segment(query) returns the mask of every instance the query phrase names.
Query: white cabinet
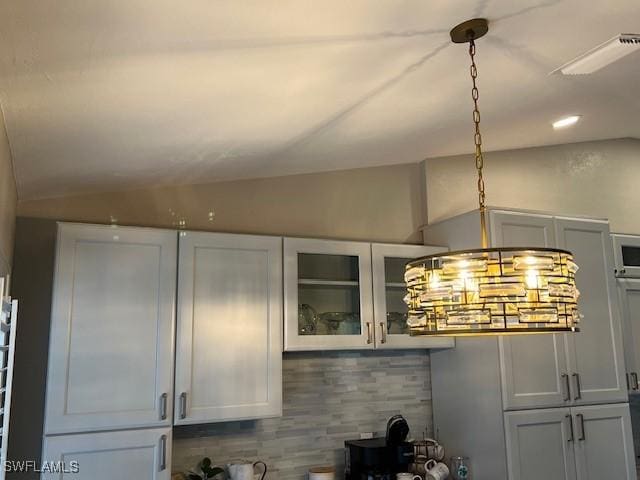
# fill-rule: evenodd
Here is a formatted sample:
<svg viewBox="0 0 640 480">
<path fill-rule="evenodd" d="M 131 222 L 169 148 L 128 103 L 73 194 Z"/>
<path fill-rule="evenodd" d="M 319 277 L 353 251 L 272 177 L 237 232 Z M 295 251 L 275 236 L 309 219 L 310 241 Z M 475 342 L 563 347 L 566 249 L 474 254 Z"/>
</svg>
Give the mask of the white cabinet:
<svg viewBox="0 0 640 480">
<path fill-rule="evenodd" d="M 572 251 L 580 268 L 577 274 L 577 287 L 582 292 L 577 305 L 584 316 L 576 333 L 456 339 L 456 348 L 431 352 L 434 428 L 451 455 L 469 455 L 475 480 L 507 478 L 509 469 L 520 471 L 518 465 L 533 465 L 524 469 L 528 476 L 509 476 L 510 480 L 517 478 L 572 478 L 563 476 L 566 459 L 554 457 L 549 467 L 553 474 L 545 475 L 544 462 L 531 463 L 524 448 L 520 454 L 517 446 L 509 446 L 511 458 L 504 456 L 505 440 L 512 443 L 518 434 L 511 421 L 554 408 L 575 410 L 587 404 L 600 404 L 603 412 L 609 407 L 628 412 L 624 362 L 620 318 L 613 274 L 613 254 L 607 221 L 571 218 L 525 212 L 489 209 L 490 246 L 526 246 L 563 248 Z M 425 242 L 446 245 L 452 250 L 479 248 L 479 218 L 476 210 L 426 227 L 424 231 Z M 531 419 L 531 425 L 522 427 L 521 434 L 532 444 L 547 431 L 554 431 L 555 441 L 565 434 L 560 415 Z M 628 435 L 623 429 L 603 428 L 602 441 L 617 445 L 627 442 Z M 574 449 L 576 472 L 580 470 L 579 450 Z M 549 447 L 543 442 L 536 450 L 543 453 Z M 591 458 L 592 453 L 587 450 L 584 454 Z M 636 478 L 625 474 L 619 478 Z"/>
<path fill-rule="evenodd" d="M 618 289 L 624 335 L 625 362 L 627 371 L 627 384 L 630 393 L 639 393 L 640 388 L 638 374 L 640 370 L 640 279 L 618 279 Z"/>
<path fill-rule="evenodd" d="M 640 393 L 639 375 L 640 369 L 640 236 L 611 234 L 614 247 L 614 253 L 616 268 L 618 296 L 622 319 L 625 359 L 627 374 L 627 385 L 629 393 L 633 394 Z"/>
<path fill-rule="evenodd" d="M 371 281 L 371 252 L 369 243 L 293 238 L 284 238 L 284 307 L 285 323 L 284 342 L 286 351 L 301 350 L 360 349 L 371 348 L 374 343 L 374 333 Z"/>
<path fill-rule="evenodd" d="M 54 436 L 45 438 L 42 458 L 45 462 L 41 480 L 87 480 L 139 479 L 152 480 L 169 480 L 171 475 L 171 428 L 157 428 L 150 429 Z"/>
<path fill-rule="evenodd" d="M 529 246 L 538 247 L 547 247 L 551 248 L 555 246 L 556 242 L 554 218 L 548 215 L 521 213 L 493 210 L 490 213 L 490 219 L 491 245 L 497 247 L 525 247 Z"/>
<path fill-rule="evenodd" d="M 612 234 L 612 238 L 614 251 L 615 273 L 617 277 L 640 277 L 640 236 L 634 235 Z"/>
<path fill-rule="evenodd" d="M 187 424 L 281 416 L 282 406 L 282 238 L 273 237 L 193 232 L 180 232 L 180 241 L 175 404 L 175 424 Z"/>
<path fill-rule="evenodd" d="M 576 439 L 575 445 L 577 474 L 579 480 L 622 479 L 636 479 L 636 469 L 630 416 L 628 403 L 627 404 L 608 405 L 573 407 L 571 409 L 575 419 L 574 424 Z"/>
<path fill-rule="evenodd" d="M 576 282 L 581 294 L 578 305 L 583 317 L 579 325 L 580 332 L 576 334 L 558 334 L 523 337 L 500 338 L 504 406 L 508 409 L 537 408 L 577 404 L 608 403 L 627 401 L 620 318 L 615 291 L 612 251 L 607 222 L 582 219 L 570 219 L 513 212 L 491 211 L 492 244 L 496 246 L 515 246 L 554 247 L 570 250 L 580 268 L 576 276 Z"/>
<path fill-rule="evenodd" d="M 580 332 L 569 336 L 569 367 L 573 377 L 573 398 L 576 404 L 609 403 L 627 401 L 627 393 L 620 316 L 613 267 L 613 253 L 608 223 L 603 221 L 592 221 L 558 218 L 556 222 L 556 234 L 558 247 L 572 251 L 575 261 L 580 267 L 576 275 L 576 284 L 581 293 L 578 303 L 579 309 L 583 316 L 579 325 Z"/>
<path fill-rule="evenodd" d="M 407 307 L 403 300 L 406 293 L 406 285 L 404 281 L 405 264 L 411 260 L 421 257 L 436 254 L 447 250 L 441 247 L 386 244 L 371 244 L 372 266 L 374 326 L 376 348 L 443 348 L 453 346 L 453 340 L 449 338 L 420 336 L 410 336 L 406 322 L 407 318 Z"/>
<path fill-rule="evenodd" d="M 618 404 L 510 412 L 505 413 L 505 422 L 507 445 L 507 461 L 510 480 L 532 480 L 542 478 L 553 480 L 569 480 L 632 479 L 636 478 L 631 427 L 628 404 Z"/>
<path fill-rule="evenodd" d="M 503 402 L 505 409 L 514 409 L 537 407 L 560 406 L 570 401 L 567 344 L 566 334 L 549 334 L 544 335 L 500 337 L 499 341 L 501 365 Z M 550 216 L 513 213 L 509 212 L 492 211 L 490 215 L 491 235 L 492 246 L 499 247 L 554 247 L 556 242 L 555 237 L 554 219 Z"/>
<path fill-rule="evenodd" d="M 45 435 L 136 427 L 171 425 L 173 377 L 173 345 L 176 275 L 177 232 L 153 229 L 71 224 L 60 224 L 58 233 L 51 326 L 46 406 Z"/>
<path fill-rule="evenodd" d="M 402 299 L 405 295 L 404 266 L 407 261 L 419 257 L 444 251 L 443 247 L 431 247 L 293 238 L 284 238 L 284 310 L 285 320 L 284 345 L 286 351 L 391 348 L 445 348 L 454 346 L 453 338 L 439 338 L 411 337 L 406 330 L 406 307 Z"/>
<path fill-rule="evenodd" d="M 510 480 L 536 480 L 540 479 L 555 480 L 576 480 L 576 470 L 574 445 L 575 441 L 575 428 L 569 407 L 545 410 L 531 410 L 505 413 L 505 425 L 508 473 Z"/>
</svg>

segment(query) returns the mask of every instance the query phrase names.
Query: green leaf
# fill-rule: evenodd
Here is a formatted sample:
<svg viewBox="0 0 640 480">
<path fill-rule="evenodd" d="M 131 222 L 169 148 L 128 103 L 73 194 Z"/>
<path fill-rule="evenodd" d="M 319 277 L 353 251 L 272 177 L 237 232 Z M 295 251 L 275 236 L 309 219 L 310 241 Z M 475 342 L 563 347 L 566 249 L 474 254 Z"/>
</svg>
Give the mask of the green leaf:
<svg viewBox="0 0 640 480">
<path fill-rule="evenodd" d="M 210 468 L 212 463 L 210 458 L 206 457 L 201 461 L 201 464 L 203 471 Z"/>
<path fill-rule="evenodd" d="M 214 468 L 209 469 L 207 473 L 207 478 L 211 478 L 219 474 L 224 472 L 225 471 L 221 468 L 217 467 L 212 467 Z"/>
<path fill-rule="evenodd" d="M 189 480 L 202 480 L 202 477 L 198 475 L 194 474 L 189 474 L 188 477 Z"/>
</svg>

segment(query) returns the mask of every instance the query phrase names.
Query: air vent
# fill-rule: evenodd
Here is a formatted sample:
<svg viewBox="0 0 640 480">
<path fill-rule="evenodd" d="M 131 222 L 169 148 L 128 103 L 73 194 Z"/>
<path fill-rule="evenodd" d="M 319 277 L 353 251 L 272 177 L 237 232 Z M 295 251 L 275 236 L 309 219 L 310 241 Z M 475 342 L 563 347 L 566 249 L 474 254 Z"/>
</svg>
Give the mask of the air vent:
<svg viewBox="0 0 640 480">
<path fill-rule="evenodd" d="M 589 74 L 595 72 L 629 54 L 640 49 L 640 34 L 620 34 L 578 57 L 550 73 L 555 73 L 560 72 L 565 75 L 572 75 Z"/>
</svg>

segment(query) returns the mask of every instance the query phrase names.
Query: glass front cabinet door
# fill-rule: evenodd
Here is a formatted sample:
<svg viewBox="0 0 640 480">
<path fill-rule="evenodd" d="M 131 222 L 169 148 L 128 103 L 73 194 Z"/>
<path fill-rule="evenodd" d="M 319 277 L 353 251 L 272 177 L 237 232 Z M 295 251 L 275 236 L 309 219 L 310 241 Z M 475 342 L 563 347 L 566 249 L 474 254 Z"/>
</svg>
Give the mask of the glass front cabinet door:
<svg viewBox="0 0 640 480">
<path fill-rule="evenodd" d="M 357 349 L 373 348 L 375 342 L 373 320 L 371 282 L 371 259 L 370 244 L 366 243 L 310 239 L 284 238 L 285 351 L 304 350 Z"/>
<path fill-rule="evenodd" d="M 454 346 L 454 340 L 446 337 L 411 337 L 406 326 L 407 310 L 403 300 L 405 294 L 404 271 L 406 262 L 415 258 L 445 251 L 443 247 L 427 247 L 412 245 L 373 244 L 368 243 L 310 239 L 284 238 L 285 351 L 308 350 L 330 350 L 392 348 L 445 348 Z"/>
<path fill-rule="evenodd" d="M 404 278 L 405 267 L 406 263 L 414 259 L 446 251 L 444 247 L 384 244 L 371 244 L 372 262 L 373 298 L 376 348 L 444 348 L 453 346 L 453 339 L 445 337 L 410 336 L 407 324 L 407 307 L 403 300 L 406 293 Z"/>
</svg>

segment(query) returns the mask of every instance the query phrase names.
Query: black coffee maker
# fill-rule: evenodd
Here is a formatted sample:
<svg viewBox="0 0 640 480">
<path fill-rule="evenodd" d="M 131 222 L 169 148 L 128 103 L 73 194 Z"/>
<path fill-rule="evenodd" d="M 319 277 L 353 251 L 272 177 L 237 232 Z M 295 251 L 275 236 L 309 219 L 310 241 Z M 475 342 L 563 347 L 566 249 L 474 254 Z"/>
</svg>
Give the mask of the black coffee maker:
<svg viewBox="0 0 640 480">
<path fill-rule="evenodd" d="M 408 423 L 400 414 L 390 418 L 387 424 L 386 437 L 345 441 L 345 480 L 394 480 L 396 473 L 409 471 L 409 464 L 413 462 L 414 456 L 413 444 L 406 441 L 409 431 Z"/>
</svg>

